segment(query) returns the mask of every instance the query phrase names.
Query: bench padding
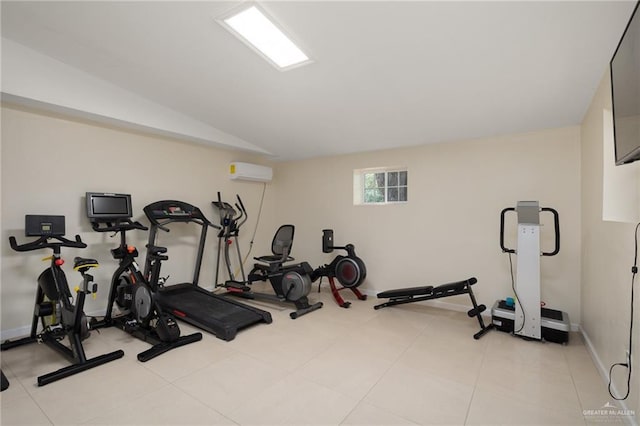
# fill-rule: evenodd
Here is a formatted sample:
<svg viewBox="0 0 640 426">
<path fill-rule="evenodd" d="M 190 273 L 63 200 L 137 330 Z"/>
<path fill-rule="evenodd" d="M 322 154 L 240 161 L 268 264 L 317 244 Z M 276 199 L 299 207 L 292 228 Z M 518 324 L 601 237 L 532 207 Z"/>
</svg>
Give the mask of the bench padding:
<svg viewBox="0 0 640 426">
<path fill-rule="evenodd" d="M 377 294 L 377 298 L 392 298 L 410 296 L 426 295 L 431 294 L 434 287 L 432 286 L 423 286 L 419 287 L 415 287 L 396 289 L 385 291 Z"/>
<path fill-rule="evenodd" d="M 404 297 L 425 296 L 433 294 L 438 295 L 463 291 L 467 285 L 472 285 L 477 283 L 477 279 L 473 277 L 466 280 L 443 284 L 436 287 L 432 286 L 424 286 L 395 289 L 382 292 L 377 294 L 377 298 L 397 298 Z"/>
</svg>

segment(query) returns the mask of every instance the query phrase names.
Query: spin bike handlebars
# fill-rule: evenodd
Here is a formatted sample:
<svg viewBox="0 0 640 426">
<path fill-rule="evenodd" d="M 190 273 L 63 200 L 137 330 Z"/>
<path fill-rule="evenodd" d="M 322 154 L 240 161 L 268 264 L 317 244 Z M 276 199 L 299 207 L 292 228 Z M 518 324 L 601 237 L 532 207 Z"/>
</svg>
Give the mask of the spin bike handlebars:
<svg viewBox="0 0 640 426">
<path fill-rule="evenodd" d="M 136 229 L 141 230 L 148 230 L 149 228 L 137 221 L 132 221 L 128 219 L 119 220 L 112 224 L 111 222 L 92 222 L 92 229 L 97 232 L 116 232 L 127 231 Z"/>
<path fill-rule="evenodd" d="M 550 252 L 542 252 L 541 255 L 544 256 L 554 256 L 558 254 L 560 250 L 560 239 L 559 218 L 559 214 L 554 208 L 543 207 L 539 209 L 542 212 L 549 212 L 553 215 L 554 219 L 554 227 L 555 243 L 554 250 Z M 511 207 L 503 209 L 501 212 L 500 227 L 500 247 L 504 253 L 516 253 L 516 249 L 511 249 L 506 247 L 504 241 L 504 237 L 505 217 L 506 213 L 512 211 L 516 211 L 516 208 Z"/>
<path fill-rule="evenodd" d="M 15 236 L 10 236 L 9 240 L 11 248 L 16 251 L 21 252 L 31 251 L 46 248 L 52 248 L 54 252 L 59 253 L 60 247 L 81 248 L 86 248 L 87 244 L 83 243 L 79 235 L 75 235 L 75 241 L 70 240 L 62 236 L 43 236 L 34 241 L 18 245 Z M 59 242 L 49 242 L 50 239 L 55 239 Z"/>
</svg>

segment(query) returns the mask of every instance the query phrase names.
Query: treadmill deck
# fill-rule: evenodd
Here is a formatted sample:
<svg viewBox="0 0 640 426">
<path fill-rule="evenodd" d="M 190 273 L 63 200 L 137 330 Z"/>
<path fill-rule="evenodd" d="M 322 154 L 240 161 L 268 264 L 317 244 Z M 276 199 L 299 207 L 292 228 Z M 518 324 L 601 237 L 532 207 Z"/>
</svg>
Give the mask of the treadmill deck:
<svg viewBox="0 0 640 426">
<path fill-rule="evenodd" d="M 269 312 L 247 305 L 231 299 L 214 294 L 202 288 L 189 283 L 168 286 L 160 289 L 158 299 L 162 308 L 170 312 L 179 319 L 213 334 L 222 340 L 229 341 L 235 338 L 237 331 L 257 323 L 263 322 L 269 324 L 273 321 Z"/>
</svg>

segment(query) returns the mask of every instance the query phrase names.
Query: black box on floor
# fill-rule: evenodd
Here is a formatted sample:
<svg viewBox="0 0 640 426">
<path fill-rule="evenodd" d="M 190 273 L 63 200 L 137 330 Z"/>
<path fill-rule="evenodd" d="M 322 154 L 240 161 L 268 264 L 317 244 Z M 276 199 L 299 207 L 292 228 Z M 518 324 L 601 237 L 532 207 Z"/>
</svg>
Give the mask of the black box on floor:
<svg viewBox="0 0 640 426">
<path fill-rule="evenodd" d="M 564 312 L 546 308 L 541 308 L 542 319 L 541 322 L 541 334 L 543 340 L 551 342 L 564 344 L 568 342 L 569 338 L 570 325 L 568 315 Z M 497 330 L 510 333 L 514 332 L 515 310 L 515 306 L 507 306 L 506 300 L 497 300 L 492 308 L 492 323 Z"/>
</svg>

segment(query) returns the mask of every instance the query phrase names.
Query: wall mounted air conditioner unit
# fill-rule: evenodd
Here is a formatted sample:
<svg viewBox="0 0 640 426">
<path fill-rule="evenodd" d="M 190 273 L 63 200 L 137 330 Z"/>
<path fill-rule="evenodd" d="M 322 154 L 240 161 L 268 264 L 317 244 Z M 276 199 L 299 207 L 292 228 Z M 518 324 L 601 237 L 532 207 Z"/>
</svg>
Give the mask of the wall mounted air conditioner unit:
<svg viewBox="0 0 640 426">
<path fill-rule="evenodd" d="M 229 167 L 229 175 L 231 180 L 241 180 L 259 182 L 271 182 L 273 175 L 273 171 L 271 167 L 241 162 L 232 162 Z"/>
</svg>

